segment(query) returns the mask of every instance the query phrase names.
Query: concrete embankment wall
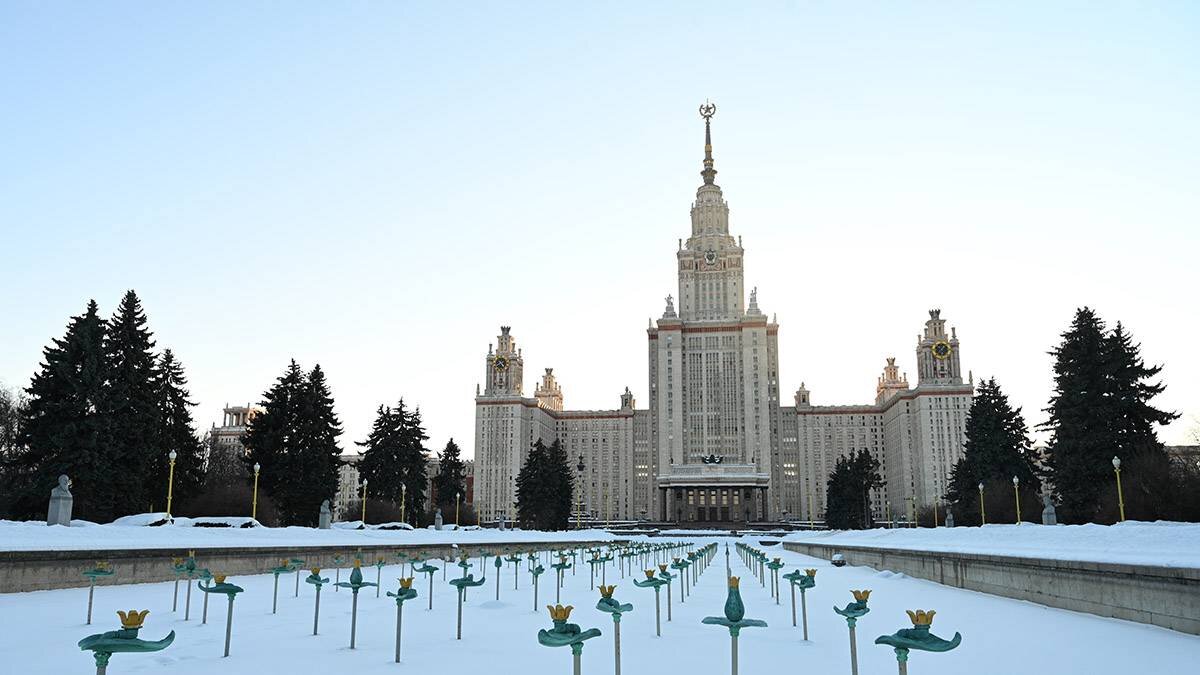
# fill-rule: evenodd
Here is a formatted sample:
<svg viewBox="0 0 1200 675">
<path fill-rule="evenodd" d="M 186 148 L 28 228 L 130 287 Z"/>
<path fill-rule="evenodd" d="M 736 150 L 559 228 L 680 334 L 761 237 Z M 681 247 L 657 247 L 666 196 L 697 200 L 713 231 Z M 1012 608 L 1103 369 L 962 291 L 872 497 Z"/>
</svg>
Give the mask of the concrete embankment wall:
<svg viewBox="0 0 1200 675">
<path fill-rule="evenodd" d="M 951 586 L 1033 602 L 1053 607 L 1150 624 L 1193 634 L 1200 634 L 1200 569 L 1055 560 L 990 555 L 860 547 L 839 547 L 827 545 L 784 542 L 785 549 L 818 558 L 830 559 L 834 553 L 841 553 L 849 564 L 897 572 Z"/>
<path fill-rule="evenodd" d="M 366 545 L 359 547 L 333 546 L 257 547 L 204 548 L 196 551 L 197 565 L 215 573 L 235 576 L 267 573 L 284 558 L 303 559 L 305 569 L 316 567 L 333 570 L 333 557 L 340 555 L 346 560 L 360 550 L 366 568 L 382 557 L 390 565 L 399 564 L 398 553 L 426 559 L 467 554 L 473 558 L 470 573 L 480 576 L 478 555 L 482 551 L 511 553 L 573 547 L 607 546 L 612 541 L 556 541 L 542 544 L 530 542 L 450 545 Z M 115 576 L 98 580 L 97 585 L 144 583 L 175 580 L 171 559 L 187 555 L 187 549 L 123 549 L 94 551 L 0 551 L 0 593 L 6 593 L 88 586 L 88 580 L 81 574 L 100 560 L 111 562 Z M 368 580 L 374 580 L 368 568 L 364 572 Z M 490 569 L 481 571 L 485 575 L 494 572 L 489 560 Z M 350 563 L 342 563 L 341 568 L 350 568 Z M 451 572 L 462 572 L 458 567 Z"/>
</svg>

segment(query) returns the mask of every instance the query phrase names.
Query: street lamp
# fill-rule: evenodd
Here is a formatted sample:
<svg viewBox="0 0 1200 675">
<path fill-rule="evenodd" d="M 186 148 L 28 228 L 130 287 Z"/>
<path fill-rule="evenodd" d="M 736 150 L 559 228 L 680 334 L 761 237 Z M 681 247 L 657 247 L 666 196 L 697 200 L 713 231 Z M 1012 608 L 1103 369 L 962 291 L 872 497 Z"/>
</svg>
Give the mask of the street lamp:
<svg viewBox="0 0 1200 675">
<path fill-rule="evenodd" d="M 1019 479 L 1017 476 L 1013 476 L 1012 481 L 1014 489 L 1014 494 L 1016 509 L 1016 524 L 1021 525 L 1021 516 L 1019 496 Z"/>
<path fill-rule="evenodd" d="M 257 503 L 257 496 L 261 466 L 257 461 L 253 466 L 254 476 L 254 482 L 252 504 L 252 519 L 256 519 Z"/>
<path fill-rule="evenodd" d="M 815 529 L 815 513 L 813 509 L 813 492 L 811 488 L 808 491 L 809 530 Z"/>
<path fill-rule="evenodd" d="M 979 495 L 979 499 L 981 515 L 981 526 L 986 524 L 986 516 L 984 504 L 984 485 L 982 481 L 978 485 Z"/>
<path fill-rule="evenodd" d="M 1126 520 L 1125 515 L 1123 497 L 1120 474 L 1121 461 L 1118 456 L 1114 456 L 1112 460 L 1112 464 L 1114 468 L 1118 493 L 1120 521 L 1123 522 Z"/>
<path fill-rule="evenodd" d="M 407 485 L 402 482 L 401 518 L 401 522 L 406 522 L 405 513 L 406 515 L 406 495 Z"/>
<path fill-rule="evenodd" d="M 585 466 L 582 453 L 579 458 L 579 461 L 576 467 L 580 475 L 580 490 L 577 509 L 577 530 L 581 529 L 582 514 L 583 508 L 583 486 L 584 482 L 583 473 L 585 469 Z"/>
<path fill-rule="evenodd" d="M 363 528 L 365 529 L 366 522 L 365 521 L 365 514 L 367 502 L 367 492 L 368 480 L 363 478 L 362 485 L 362 494 L 361 498 L 362 504 L 361 519 Z"/>
<path fill-rule="evenodd" d="M 166 515 L 169 522 L 171 518 L 173 491 L 173 478 L 177 454 L 175 450 L 171 450 L 168 455 L 169 459 L 169 476 Z"/>
<path fill-rule="evenodd" d="M 457 530 L 459 526 L 459 505 L 462 495 L 461 491 L 456 493 L 456 510 L 455 525 Z"/>
</svg>

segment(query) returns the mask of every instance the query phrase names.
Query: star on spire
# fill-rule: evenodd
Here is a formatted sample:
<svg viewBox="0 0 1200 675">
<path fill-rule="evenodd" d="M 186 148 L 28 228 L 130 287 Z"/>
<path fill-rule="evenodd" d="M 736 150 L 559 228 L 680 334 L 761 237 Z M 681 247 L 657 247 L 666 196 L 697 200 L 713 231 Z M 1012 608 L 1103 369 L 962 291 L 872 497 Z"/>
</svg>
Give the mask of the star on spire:
<svg viewBox="0 0 1200 675">
<path fill-rule="evenodd" d="M 712 154 L 711 129 L 711 118 L 715 115 L 716 109 L 716 105 L 706 100 L 706 103 L 699 107 L 700 115 L 705 119 L 705 148 L 704 169 L 701 173 L 705 185 L 713 185 L 715 177 L 717 172 L 714 168 L 714 162 Z"/>
</svg>

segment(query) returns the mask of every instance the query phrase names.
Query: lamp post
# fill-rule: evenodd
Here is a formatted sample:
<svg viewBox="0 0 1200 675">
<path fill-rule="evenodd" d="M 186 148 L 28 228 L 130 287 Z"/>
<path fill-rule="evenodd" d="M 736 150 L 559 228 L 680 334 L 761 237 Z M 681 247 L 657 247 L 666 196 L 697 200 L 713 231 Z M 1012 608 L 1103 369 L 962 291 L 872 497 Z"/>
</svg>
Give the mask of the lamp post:
<svg viewBox="0 0 1200 675">
<path fill-rule="evenodd" d="M 984 485 L 982 481 L 978 485 L 979 495 L 979 499 L 981 515 L 981 526 L 986 524 L 986 516 L 984 504 Z"/>
<path fill-rule="evenodd" d="M 580 490 L 577 508 L 577 530 L 581 529 L 582 514 L 583 508 L 583 473 L 586 467 L 581 453 L 579 461 L 576 467 L 580 475 Z"/>
<path fill-rule="evenodd" d="M 173 493 L 173 478 L 177 454 L 175 450 L 171 450 L 168 455 L 169 461 L 169 472 L 168 489 L 166 513 L 168 522 L 171 518 L 172 503 Z"/>
<path fill-rule="evenodd" d="M 1125 515 L 1123 497 L 1120 474 L 1121 461 L 1118 456 L 1113 456 L 1112 463 L 1114 469 L 1118 494 L 1119 512 L 1121 523 L 1126 520 Z"/>
<path fill-rule="evenodd" d="M 361 514 L 361 519 L 363 527 L 365 528 L 365 514 L 367 502 L 367 492 L 368 480 L 364 478 L 362 482 L 361 499 L 362 503 Z"/>
<path fill-rule="evenodd" d="M 1012 481 L 1014 490 L 1014 494 L 1016 510 L 1016 524 L 1021 525 L 1021 514 L 1019 496 L 1019 477 L 1013 475 Z"/>
<path fill-rule="evenodd" d="M 459 519 L 460 509 L 459 507 L 462 495 L 461 491 L 456 493 L 456 512 L 455 521 L 456 531 L 459 527 Z"/>
<path fill-rule="evenodd" d="M 406 497 L 407 485 L 402 482 L 401 518 L 401 522 L 406 522 L 405 513 L 406 515 Z"/>
<path fill-rule="evenodd" d="M 260 472 L 261 470 L 261 465 L 256 462 L 253 467 L 254 475 L 254 483 L 252 503 L 252 519 L 256 519 L 257 503 L 257 496 Z"/>
</svg>

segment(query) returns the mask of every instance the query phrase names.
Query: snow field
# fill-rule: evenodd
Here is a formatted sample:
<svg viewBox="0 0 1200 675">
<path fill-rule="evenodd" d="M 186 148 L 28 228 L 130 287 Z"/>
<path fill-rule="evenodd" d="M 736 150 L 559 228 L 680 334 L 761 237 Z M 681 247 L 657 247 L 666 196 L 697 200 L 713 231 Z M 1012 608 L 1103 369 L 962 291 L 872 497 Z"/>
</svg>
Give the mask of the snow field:
<svg viewBox="0 0 1200 675">
<path fill-rule="evenodd" d="M 116 609 L 151 609 L 141 636 L 152 641 L 175 629 L 177 641 L 161 653 L 113 655 L 108 673 L 231 674 L 349 672 L 360 674 L 450 672 L 477 675 L 500 673 L 570 673 L 570 649 L 538 646 L 535 632 L 552 624 L 544 606 L 555 600 L 555 571 L 548 566 L 540 578 L 538 609 L 534 611 L 530 576 L 523 561 L 516 592 L 510 563 L 502 568 L 498 603 L 494 563 L 489 559 L 485 586 L 469 590 L 463 613 L 463 641 L 455 641 L 455 592 L 438 571 L 434 576 L 434 609 L 427 612 L 428 577 L 416 575 L 417 598 L 405 603 L 402 663 L 394 663 L 395 602 L 373 588 L 360 591 L 357 649 L 349 650 L 351 592 L 326 586 L 322 591 L 320 634 L 312 637 L 313 587 L 301 581 L 299 597 L 293 597 L 294 579 L 290 574 L 279 577 L 279 614 L 271 615 L 272 574 L 229 578 L 246 589 L 235 602 L 231 657 L 223 660 L 225 597 L 210 597 L 208 625 L 199 625 L 203 594 L 193 589 L 191 620 L 184 623 L 184 596 L 181 582 L 178 612 L 171 613 L 172 582 L 96 587 L 93 626 L 84 626 L 87 588 L 0 595 L 0 621 L 11 644 L 4 666 L 19 674 L 92 672 L 92 657 L 74 645 L 83 636 L 118 627 Z M 662 638 L 654 638 L 654 593 L 622 578 L 614 561 L 607 570 L 608 583 L 617 585 L 615 597 L 636 607 L 621 619 L 622 667 L 626 675 L 679 672 L 723 674 L 729 672 L 729 634 L 724 628 L 699 624 L 702 617 L 721 614 L 726 595 L 724 546 L 728 541 L 733 575 L 740 576 L 747 617 L 767 620 L 769 628 L 744 628 L 740 640 L 740 673 L 806 672 L 823 675 L 849 672 L 846 622 L 831 610 L 852 600 L 849 589 L 871 589 L 870 612 L 858 621 L 859 667 L 863 675 L 897 672 L 892 649 L 873 644 L 874 637 L 910 626 L 905 609 L 937 609 L 933 632 L 947 639 L 959 630 L 964 641 L 957 650 L 942 654 L 911 653 L 908 670 L 915 675 L 1006 675 L 1030 671 L 1123 675 L 1151 664 L 1164 672 L 1191 672 L 1200 661 L 1200 638 L 1151 626 L 1090 616 L 948 587 L 870 568 L 832 568 L 828 563 L 770 546 L 763 549 L 788 563 L 780 574 L 799 568 L 817 568 L 817 587 L 807 592 L 811 643 L 802 643 L 800 627 L 792 628 L 788 589 L 783 580 L 779 605 L 741 562 L 731 539 L 693 539 L 697 547 L 716 540 L 721 548 L 686 603 L 679 604 L 679 582 L 673 582 L 673 621 L 666 622 L 666 589 L 662 590 Z M 600 593 L 590 590 L 587 564 L 565 574 L 562 603 L 576 606 L 569 620 L 585 629 L 598 626 L 604 635 L 587 642 L 583 654 L 584 673 L 613 673 L 612 617 L 594 608 Z M 382 569 L 383 590 L 395 590 L 402 568 L 397 564 Z M 363 579 L 374 582 L 377 570 L 367 566 Z M 480 576 L 480 558 L 473 558 L 471 572 Z M 461 571 L 451 566 L 447 579 Z"/>
</svg>

